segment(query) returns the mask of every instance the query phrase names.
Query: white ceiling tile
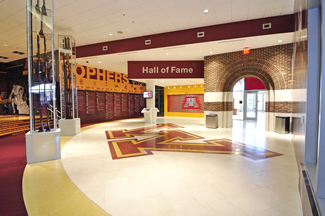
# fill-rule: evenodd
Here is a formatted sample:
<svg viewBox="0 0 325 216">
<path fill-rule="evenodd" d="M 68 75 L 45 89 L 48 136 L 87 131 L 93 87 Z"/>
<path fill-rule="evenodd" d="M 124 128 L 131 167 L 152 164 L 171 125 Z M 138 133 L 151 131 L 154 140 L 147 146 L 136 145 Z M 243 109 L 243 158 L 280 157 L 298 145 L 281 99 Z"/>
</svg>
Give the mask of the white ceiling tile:
<svg viewBox="0 0 325 216">
<path fill-rule="evenodd" d="M 105 4 L 111 3 L 112 2 L 116 0 L 97 0 L 100 4 L 104 5 Z"/>
<path fill-rule="evenodd" d="M 156 34 L 162 33 L 166 31 L 165 30 L 164 28 L 160 26 L 157 26 L 150 29 Z"/>
<path fill-rule="evenodd" d="M 290 7 L 284 7 L 281 13 L 281 15 L 293 14 L 294 13 L 294 9 L 293 6 L 288 6 Z"/>
<path fill-rule="evenodd" d="M 75 2 L 78 0 L 73 0 L 69 1 L 65 0 L 55 0 L 54 3 L 54 9 L 58 9 L 67 5 L 72 4 L 70 3 Z"/>
<path fill-rule="evenodd" d="M 166 25 L 164 26 L 168 25 L 172 25 L 173 27 L 173 24 L 170 20 L 166 19 L 160 19 L 155 21 L 160 25 Z"/>
<path fill-rule="evenodd" d="M 178 8 L 176 7 L 169 7 L 171 8 L 167 8 L 163 9 L 164 13 L 168 16 L 173 16 L 177 14 L 180 14 L 180 12 Z"/>
<path fill-rule="evenodd" d="M 194 4 L 180 4 L 182 5 L 178 5 L 177 8 L 179 9 L 179 13 L 183 13 L 182 14 L 186 13 L 190 13 L 194 11 L 196 11 L 196 6 L 195 8 Z"/>
<path fill-rule="evenodd" d="M 143 15 L 135 17 L 132 19 L 134 20 L 136 24 L 147 22 L 149 20 L 147 15 Z"/>
<path fill-rule="evenodd" d="M 294 6 L 295 2 L 295 0 L 287 0 L 285 7 L 292 6 Z"/>
<path fill-rule="evenodd" d="M 62 13 L 61 11 L 57 10 L 55 10 L 54 13 L 54 22 L 56 22 L 67 18 L 71 15 L 70 14 Z"/>
<path fill-rule="evenodd" d="M 137 3 L 141 5 L 141 4 L 145 4 L 150 2 L 153 0 L 136 0 Z"/>
<path fill-rule="evenodd" d="M 250 0 L 250 5 L 252 6 L 253 5 L 257 5 L 261 4 L 268 3 L 269 0 Z"/>
<path fill-rule="evenodd" d="M 283 8 L 285 6 L 286 2 L 287 1 L 281 0 L 272 0 L 274 1 L 269 1 L 268 4 L 267 10 L 277 9 L 279 8 Z"/>
<path fill-rule="evenodd" d="M 231 1 L 227 0 L 212 0 L 213 4 L 216 5 L 228 3 Z"/>
<path fill-rule="evenodd" d="M 156 1 L 160 8 L 163 9 L 169 8 L 171 7 L 175 7 L 176 5 L 174 1 L 175 0 L 160 0 Z"/>
<path fill-rule="evenodd" d="M 161 27 L 166 30 L 164 31 L 167 32 L 177 31 L 177 28 L 173 25 L 162 25 Z"/>
<path fill-rule="evenodd" d="M 196 20 L 191 20 L 193 21 L 188 22 L 190 27 L 192 28 L 196 28 L 199 27 L 203 25 L 202 21 L 199 19 L 194 19 Z"/>
<path fill-rule="evenodd" d="M 278 8 L 278 9 L 267 10 L 264 15 L 264 17 L 266 17 L 279 16 L 281 14 L 282 10 L 282 8 Z"/>
<path fill-rule="evenodd" d="M 234 10 L 242 8 L 245 8 L 249 6 L 249 0 L 233 0 L 232 3 L 232 9 Z"/>
<path fill-rule="evenodd" d="M 153 28 L 157 26 L 159 26 L 159 24 L 155 21 L 154 20 L 144 23 L 145 26 L 149 28 Z"/>
<path fill-rule="evenodd" d="M 205 26 L 210 25 L 215 25 L 217 24 L 217 20 L 215 16 L 212 16 L 208 17 L 201 17 L 201 20 L 202 22 Z"/>
<path fill-rule="evenodd" d="M 121 14 L 117 13 L 113 14 L 110 14 L 106 16 L 103 17 L 110 23 L 119 22 L 117 21 L 124 20 L 123 16 Z"/>
<path fill-rule="evenodd" d="M 235 17 L 240 17 L 238 16 L 246 17 L 247 19 L 248 11 L 248 6 L 247 8 L 237 9 L 232 11 L 232 16 Z"/>
<path fill-rule="evenodd" d="M 187 29 L 190 28 L 190 27 L 186 21 L 179 21 L 181 22 L 176 22 L 174 23 L 175 27 L 179 30 Z"/>
<path fill-rule="evenodd" d="M 120 2 L 118 3 L 124 6 L 123 7 L 127 9 L 136 7 L 137 5 L 138 7 L 138 3 L 134 0 L 130 1 L 131 0 L 119 0 L 116 2 Z M 110 7 L 111 3 L 109 3 L 107 7 Z"/>
<path fill-rule="evenodd" d="M 247 15 L 245 16 L 234 16 L 232 17 L 232 21 L 235 22 L 246 20 L 247 20 Z"/>
<path fill-rule="evenodd" d="M 267 3 L 262 3 L 264 4 L 252 5 L 249 7 L 249 12 L 255 13 L 256 12 L 262 11 L 265 12 L 267 8 Z"/>
<path fill-rule="evenodd" d="M 175 4 L 177 5 L 188 4 L 192 3 L 192 0 L 174 0 Z"/>
<path fill-rule="evenodd" d="M 257 12 L 254 13 L 254 12 L 248 14 L 248 19 L 257 19 L 263 17 L 264 17 L 264 11 L 261 11 Z"/>
<path fill-rule="evenodd" d="M 151 35 L 155 33 L 150 29 L 149 28 L 147 29 L 139 31 L 144 35 Z"/>
<path fill-rule="evenodd" d="M 138 16 L 143 15 L 147 13 L 141 6 L 138 6 L 131 8 L 127 10 L 127 14 L 129 14 L 133 16 Z"/>
<path fill-rule="evenodd" d="M 221 12 L 231 11 L 232 7 L 231 2 L 228 3 L 217 5 L 216 4 L 214 8 L 215 12 L 216 13 L 221 13 L 219 12 L 223 13 Z"/>
<path fill-rule="evenodd" d="M 159 11 L 151 12 L 147 14 L 149 16 L 154 20 L 167 19 L 168 19 L 168 18 L 164 12 L 165 11 L 160 10 Z"/>
<path fill-rule="evenodd" d="M 144 10 L 149 13 L 152 12 L 161 10 L 160 9 L 160 8 L 158 4 L 154 1 L 150 1 L 152 2 L 149 2 L 145 4 L 143 4 L 141 5 Z"/>
<path fill-rule="evenodd" d="M 92 9 L 98 7 L 102 5 L 102 3 L 97 1 L 98 0 L 90 0 L 92 1 L 84 0 L 79 0 L 76 2 L 74 3 L 77 4 L 85 6 L 87 8 Z"/>
<path fill-rule="evenodd" d="M 232 22 L 232 18 L 225 18 L 221 19 L 218 19 L 218 24 L 231 23 Z"/>
<path fill-rule="evenodd" d="M 70 4 L 66 5 L 63 7 L 61 7 L 55 10 L 65 14 L 69 14 L 71 16 L 75 15 L 79 13 L 78 11 L 74 10 L 74 8 L 70 6 Z"/>
</svg>

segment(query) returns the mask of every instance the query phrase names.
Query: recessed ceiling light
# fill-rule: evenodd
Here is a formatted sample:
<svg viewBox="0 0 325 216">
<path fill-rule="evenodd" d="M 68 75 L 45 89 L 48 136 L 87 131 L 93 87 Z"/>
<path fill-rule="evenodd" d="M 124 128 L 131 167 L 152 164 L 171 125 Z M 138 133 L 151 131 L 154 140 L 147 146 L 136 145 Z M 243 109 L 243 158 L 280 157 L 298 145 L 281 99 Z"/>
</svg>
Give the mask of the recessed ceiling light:
<svg viewBox="0 0 325 216">
<path fill-rule="evenodd" d="M 99 63 L 102 63 L 100 60 Z"/>
<path fill-rule="evenodd" d="M 5 46 L 9 46 L 7 44 L 3 44 Z"/>
<path fill-rule="evenodd" d="M 118 34 L 123 34 L 123 31 L 117 31 Z"/>
<path fill-rule="evenodd" d="M 279 43 L 283 42 L 281 41 L 283 40 L 278 40 Z"/>
<path fill-rule="evenodd" d="M 209 53 L 212 54 L 212 52 Z"/>
<path fill-rule="evenodd" d="M 114 34 L 110 33 L 109 32 L 109 36 L 112 36 Z"/>
<path fill-rule="evenodd" d="M 176 83 L 173 84 L 176 85 Z"/>
<path fill-rule="evenodd" d="M 169 53 L 166 53 L 166 55 L 169 55 Z"/>
<path fill-rule="evenodd" d="M 204 14 L 206 14 L 210 12 L 208 11 L 210 10 L 206 9 L 204 10 Z"/>
<path fill-rule="evenodd" d="M 182 88 L 182 86 L 179 87 Z"/>
<path fill-rule="evenodd" d="M 164 82 L 164 80 L 161 80 L 161 82 Z"/>
</svg>

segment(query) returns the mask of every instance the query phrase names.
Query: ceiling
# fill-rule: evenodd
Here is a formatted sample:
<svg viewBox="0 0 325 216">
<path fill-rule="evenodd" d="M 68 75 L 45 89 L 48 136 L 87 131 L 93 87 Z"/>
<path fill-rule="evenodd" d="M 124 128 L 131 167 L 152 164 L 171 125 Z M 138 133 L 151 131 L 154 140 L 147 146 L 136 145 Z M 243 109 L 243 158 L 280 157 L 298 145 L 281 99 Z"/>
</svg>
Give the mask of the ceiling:
<svg viewBox="0 0 325 216">
<path fill-rule="evenodd" d="M 54 34 L 71 35 L 75 38 L 77 46 L 136 37 L 200 27 L 247 20 L 290 14 L 294 12 L 294 0 L 177 0 L 54 0 Z M 221 41 L 196 44 L 183 46 L 154 49 L 139 51 L 135 53 L 113 54 L 105 56 L 98 56 L 88 59 L 90 65 L 109 70 L 126 73 L 126 60 L 203 60 L 203 56 L 220 53 L 241 50 L 245 45 L 254 48 L 275 45 L 280 38 L 285 43 L 290 43 L 293 35 L 287 34 L 280 35 L 246 38 L 230 42 L 220 43 Z M 0 62 L 10 62 L 26 57 L 27 50 L 26 31 L 26 0 L 0 0 L 0 56 L 8 57 L 8 59 L 0 58 Z M 76 60 L 81 64 L 86 64 L 84 58 Z M 15 50 L 26 54 L 13 54 Z M 102 61 L 101 65 L 95 62 Z M 208 9 L 208 14 L 203 12 Z M 268 39 L 264 37 L 272 37 Z M 124 33 L 117 33 L 119 31 Z"/>
</svg>

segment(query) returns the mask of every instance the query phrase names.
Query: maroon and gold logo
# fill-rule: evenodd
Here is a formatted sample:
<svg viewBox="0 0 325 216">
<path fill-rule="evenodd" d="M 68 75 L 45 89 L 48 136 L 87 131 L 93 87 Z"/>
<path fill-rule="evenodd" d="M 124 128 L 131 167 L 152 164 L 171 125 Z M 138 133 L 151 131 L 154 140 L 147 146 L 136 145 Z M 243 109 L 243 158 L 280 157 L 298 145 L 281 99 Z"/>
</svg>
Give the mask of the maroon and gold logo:
<svg viewBox="0 0 325 216">
<path fill-rule="evenodd" d="M 112 158 L 113 159 L 117 159 L 149 155 L 153 155 L 152 151 L 167 151 L 204 153 L 227 154 L 237 154 L 256 160 L 280 156 L 281 154 L 263 149 L 258 149 L 254 147 L 227 139 L 201 140 L 205 138 L 179 129 L 183 128 L 183 127 L 170 123 L 166 123 L 147 127 L 139 128 L 131 130 L 123 130 L 105 131 Z"/>
<path fill-rule="evenodd" d="M 182 104 L 182 109 L 202 109 L 202 105 L 198 97 L 196 96 L 186 96 Z"/>
</svg>

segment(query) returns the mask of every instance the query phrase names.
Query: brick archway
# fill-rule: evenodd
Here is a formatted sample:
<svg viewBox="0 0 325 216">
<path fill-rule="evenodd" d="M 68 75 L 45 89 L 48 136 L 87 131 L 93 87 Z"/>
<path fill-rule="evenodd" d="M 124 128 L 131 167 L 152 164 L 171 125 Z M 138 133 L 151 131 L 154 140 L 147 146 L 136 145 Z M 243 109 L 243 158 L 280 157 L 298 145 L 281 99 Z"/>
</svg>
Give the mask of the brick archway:
<svg viewBox="0 0 325 216">
<path fill-rule="evenodd" d="M 283 76 L 279 70 L 273 65 L 266 61 L 259 59 L 246 59 L 244 60 L 238 61 L 225 69 L 225 73 L 221 75 L 218 88 L 219 88 L 219 91 L 226 92 L 231 92 L 233 87 L 237 81 L 241 79 L 249 76 L 258 78 L 262 81 L 265 86 L 266 90 L 282 89 L 286 89 L 286 85 L 285 80 Z"/>
</svg>

